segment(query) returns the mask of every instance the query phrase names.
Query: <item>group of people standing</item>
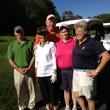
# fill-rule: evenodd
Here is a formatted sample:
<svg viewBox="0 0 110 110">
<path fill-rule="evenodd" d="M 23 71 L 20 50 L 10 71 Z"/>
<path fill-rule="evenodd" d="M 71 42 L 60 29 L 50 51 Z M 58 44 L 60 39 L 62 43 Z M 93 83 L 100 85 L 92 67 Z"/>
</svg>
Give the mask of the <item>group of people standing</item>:
<svg viewBox="0 0 110 110">
<path fill-rule="evenodd" d="M 110 57 L 109 53 L 105 49 L 101 43 L 92 38 L 88 34 L 88 29 L 87 22 L 82 20 L 82 21 L 75 24 L 75 37 L 71 38 L 69 35 L 69 29 L 67 25 L 62 25 L 59 30 L 55 27 L 57 21 L 55 15 L 49 14 L 46 19 L 46 27 L 38 28 L 35 38 L 34 44 L 28 40 L 24 36 L 24 29 L 20 26 L 16 26 L 14 29 L 14 35 L 16 36 L 16 40 L 9 45 L 8 48 L 7 57 L 11 66 L 14 68 L 14 82 L 17 93 L 18 99 L 18 106 L 19 110 L 25 110 L 27 107 L 31 110 L 35 110 L 36 94 L 34 78 L 35 76 L 37 77 L 41 92 L 44 102 L 46 106 L 46 110 L 58 110 L 58 101 L 60 100 L 58 97 L 59 92 L 59 88 L 63 90 L 64 92 L 65 110 L 71 110 L 70 104 L 70 99 L 72 99 L 73 105 L 72 110 L 77 110 L 76 103 L 78 103 L 82 110 L 87 110 L 87 106 L 85 105 L 83 95 L 88 103 L 88 110 L 95 110 L 96 83 L 96 76 L 101 72 L 108 61 L 109 61 Z M 33 73 L 33 65 L 35 71 Z M 59 80 L 62 83 L 58 83 Z"/>
</svg>

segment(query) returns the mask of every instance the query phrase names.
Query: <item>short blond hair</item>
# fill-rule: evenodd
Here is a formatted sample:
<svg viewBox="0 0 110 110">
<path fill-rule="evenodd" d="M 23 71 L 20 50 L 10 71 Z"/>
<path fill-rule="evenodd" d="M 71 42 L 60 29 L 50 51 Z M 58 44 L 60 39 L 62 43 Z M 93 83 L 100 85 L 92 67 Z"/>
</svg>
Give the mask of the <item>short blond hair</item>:
<svg viewBox="0 0 110 110">
<path fill-rule="evenodd" d="M 74 24 L 74 28 L 77 29 L 79 27 L 85 30 L 88 30 L 88 25 L 86 21 L 84 20 L 79 21 L 78 23 Z"/>
</svg>

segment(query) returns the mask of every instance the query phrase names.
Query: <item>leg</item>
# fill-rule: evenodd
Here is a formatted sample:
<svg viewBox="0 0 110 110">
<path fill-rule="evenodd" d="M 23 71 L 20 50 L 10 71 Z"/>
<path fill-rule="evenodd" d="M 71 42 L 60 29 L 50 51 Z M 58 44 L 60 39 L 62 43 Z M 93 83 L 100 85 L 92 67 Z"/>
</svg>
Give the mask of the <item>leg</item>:
<svg viewBox="0 0 110 110">
<path fill-rule="evenodd" d="M 80 106 L 82 110 L 86 110 L 86 107 L 84 101 L 82 97 L 80 97 L 78 92 L 74 92 L 73 94 L 76 100 Z"/>
<path fill-rule="evenodd" d="M 91 99 L 87 99 L 88 105 L 89 110 L 95 110 L 95 101 Z"/>
<path fill-rule="evenodd" d="M 35 107 L 35 103 L 36 99 L 35 94 L 35 88 L 33 80 L 33 78 L 30 74 L 29 77 L 27 74 L 27 83 L 29 94 L 29 99 L 28 108 L 32 109 L 33 108 Z"/>
<path fill-rule="evenodd" d="M 51 102 L 50 91 L 48 83 L 49 80 L 50 82 L 50 77 L 38 77 L 38 80 L 41 92 L 42 96 L 43 99 L 46 106 L 46 109 L 48 110 L 52 109 L 49 107 L 51 106 Z"/>
<path fill-rule="evenodd" d="M 51 100 L 53 108 L 53 110 L 58 110 L 58 101 L 57 103 L 58 99 L 57 94 L 58 96 L 57 92 L 58 86 L 56 81 L 54 84 L 51 84 L 50 82 L 50 86 L 51 96 Z"/>
<path fill-rule="evenodd" d="M 57 102 L 59 106 L 60 107 L 64 105 L 64 94 L 63 96 L 64 93 L 62 89 L 60 87 L 62 80 L 61 74 L 61 70 L 59 68 L 57 71 L 58 75 L 57 73 L 57 94 L 56 92 L 57 96 Z"/>
<path fill-rule="evenodd" d="M 27 94 L 27 92 L 25 92 L 26 85 L 25 80 L 25 75 L 23 75 L 17 71 L 15 69 L 14 71 L 14 84 L 17 92 L 18 100 L 18 106 L 19 110 L 22 110 L 26 108 L 26 101 L 27 101 L 25 97 Z"/>
<path fill-rule="evenodd" d="M 77 110 L 77 102 L 71 90 L 72 97 L 73 107 L 73 109 L 71 110 Z"/>
<path fill-rule="evenodd" d="M 64 90 L 64 96 L 66 107 L 66 108 L 70 108 L 69 107 L 70 95 L 69 90 Z"/>
</svg>

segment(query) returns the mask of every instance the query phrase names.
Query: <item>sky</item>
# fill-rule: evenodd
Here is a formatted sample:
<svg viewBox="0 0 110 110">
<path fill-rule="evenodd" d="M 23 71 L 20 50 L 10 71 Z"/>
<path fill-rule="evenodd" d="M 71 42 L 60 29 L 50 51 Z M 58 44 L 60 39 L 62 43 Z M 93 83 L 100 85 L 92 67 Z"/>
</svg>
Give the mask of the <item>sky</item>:
<svg viewBox="0 0 110 110">
<path fill-rule="evenodd" d="M 52 3 L 53 1 L 55 8 L 56 6 L 56 9 L 61 16 L 63 12 L 66 11 L 72 11 L 74 15 L 79 15 L 83 17 L 84 18 L 91 17 L 106 13 L 110 13 L 110 0 L 52 0 Z"/>
</svg>

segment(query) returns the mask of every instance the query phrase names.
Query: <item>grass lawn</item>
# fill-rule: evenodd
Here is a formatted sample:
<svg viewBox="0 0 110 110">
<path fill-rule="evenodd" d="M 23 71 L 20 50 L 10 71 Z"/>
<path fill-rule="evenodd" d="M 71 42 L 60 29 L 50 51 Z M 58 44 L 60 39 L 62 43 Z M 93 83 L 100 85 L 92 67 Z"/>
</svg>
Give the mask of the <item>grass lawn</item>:
<svg viewBox="0 0 110 110">
<path fill-rule="evenodd" d="M 9 43 L 15 39 L 15 37 L 11 36 L 0 36 L 0 110 L 16 110 L 17 108 L 17 100 L 16 93 L 13 81 L 13 70 L 9 64 L 6 58 L 7 46 L 8 48 Z M 27 37 L 32 40 L 33 40 L 33 37 Z"/>
</svg>

